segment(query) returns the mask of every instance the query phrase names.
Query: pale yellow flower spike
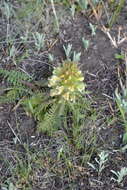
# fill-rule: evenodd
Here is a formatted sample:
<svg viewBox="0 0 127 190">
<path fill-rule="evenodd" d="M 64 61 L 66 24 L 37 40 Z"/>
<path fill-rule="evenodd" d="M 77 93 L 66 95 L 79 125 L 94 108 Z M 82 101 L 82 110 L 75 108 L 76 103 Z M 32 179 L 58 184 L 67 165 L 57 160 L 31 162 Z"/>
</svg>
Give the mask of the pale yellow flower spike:
<svg viewBox="0 0 127 190">
<path fill-rule="evenodd" d="M 50 95 L 53 96 L 58 96 L 65 99 L 67 101 L 71 101 L 75 102 L 77 93 L 78 92 L 82 93 L 85 88 L 85 86 L 83 82 L 84 78 L 81 71 L 78 68 L 76 63 L 71 61 L 65 61 L 62 66 L 55 68 L 53 72 L 53 76 L 49 79 L 49 84 L 47 85 L 53 89 L 50 91 Z"/>
</svg>

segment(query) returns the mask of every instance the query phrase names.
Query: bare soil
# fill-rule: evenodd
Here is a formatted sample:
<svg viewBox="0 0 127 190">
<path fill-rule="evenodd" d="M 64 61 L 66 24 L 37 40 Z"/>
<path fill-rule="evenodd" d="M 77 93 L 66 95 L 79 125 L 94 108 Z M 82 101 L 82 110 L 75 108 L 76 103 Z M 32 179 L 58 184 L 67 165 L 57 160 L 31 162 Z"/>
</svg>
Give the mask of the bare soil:
<svg viewBox="0 0 127 190">
<path fill-rule="evenodd" d="M 127 51 L 126 47 L 127 42 L 122 43 L 118 48 L 113 47 L 107 35 L 98 27 L 95 36 L 91 36 L 91 31 L 89 25 L 90 22 L 94 24 L 96 22 L 94 18 L 91 19 L 87 18 L 82 14 L 77 13 L 74 20 L 69 16 L 61 21 L 59 34 L 53 36 L 57 41 L 50 51 L 54 56 L 57 64 L 66 58 L 63 49 L 63 45 L 72 44 L 73 49 L 77 52 L 81 52 L 81 56 L 80 67 L 84 75 L 87 88 L 90 92 L 90 96 L 94 101 L 94 106 L 99 113 L 100 108 L 101 110 L 97 124 L 99 132 L 98 139 L 98 145 L 99 149 L 109 151 L 109 157 L 107 166 L 104 172 L 101 176 L 97 176 L 97 172 L 96 172 L 88 166 L 78 167 L 73 171 L 66 173 L 66 165 L 61 165 L 57 164 L 57 153 L 60 147 L 63 142 L 62 138 L 57 136 L 52 138 L 44 134 L 38 132 L 36 127 L 37 125 L 36 121 L 32 118 L 26 115 L 25 111 L 19 106 L 16 110 L 14 104 L 1 104 L 0 107 L 0 182 L 1 190 L 3 190 L 3 184 L 8 184 L 9 178 L 14 185 L 18 179 L 21 183 L 17 189 L 24 189 L 24 182 L 25 184 L 25 189 L 38 190 L 53 190 L 57 189 L 64 190 L 114 190 L 127 190 L 127 178 L 124 179 L 122 185 L 119 185 L 110 178 L 114 175 L 109 171 L 112 170 L 118 171 L 122 167 L 127 167 L 127 152 L 119 152 L 120 148 L 123 146 L 122 141 L 123 128 L 121 123 L 117 121 L 117 114 L 115 111 L 114 92 L 119 85 L 118 74 L 118 66 L 122 70 L 123 68 L 115 58 L 115 54 Z M 52 68 L 49 64 L 47 52 L 43 52 L 37 55 L 32 52 L 30 57 L 20 63 L 19 67 L 27 71 L 30 75 L 34 73 L 35 80 L 47 79 L 52 74 Z M 17 163 L 16 158 L 17 154 L 21 160 L 24 159 L 24 163 L 27 163 L 28 149 L 30 154 L 34 154 L 37 159 L 31 158 L 32 168 L 31 174 L 29 177 L 29 182 L 32 187 L 27 186 L 27 182 L 18 176 L 12 176 L 11 172 L 15 167 Z M 127 31 L 127 4 L 119 18 L 118 23 L 115 24 L 112 29 L 112 35 L 117 38 L 118 28 L 122 27 L 123 33 Z M 16 67 L 10 62 L 9 64 L 6 54 L 6 48 L 4 43 L 1 43 L 0 56 L 0 67 L 9 69 Z M 2 17 L 0 17 L 0 36 L 5 35 L 3 30 L 6 30 Z M 82 37 L 90 41 L 90 46 L 87 51 L 84 48 L 82 42 Z M 114 122 L 108 122 L 109 118 L 114 116 L 116 119 Z M 96 155 L 92 158 L 91 163 L 95 163 Z M 4 79 L 1 77 L 1 86 L 4 86 Z M 38 158 L 38 163 L 35 162 Z"/>
</svg>

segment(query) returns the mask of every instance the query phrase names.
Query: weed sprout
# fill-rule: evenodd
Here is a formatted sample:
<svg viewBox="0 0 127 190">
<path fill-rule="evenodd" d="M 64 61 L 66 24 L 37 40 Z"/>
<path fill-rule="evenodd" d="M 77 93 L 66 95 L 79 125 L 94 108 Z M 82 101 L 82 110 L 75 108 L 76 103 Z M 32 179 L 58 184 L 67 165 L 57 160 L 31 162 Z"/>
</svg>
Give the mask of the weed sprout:
<svg viewBox="0 0 127 190">
<path fill-rule="evenodd" d="M 38 53 L 44 46 L 45 40 L 45 35 L 43 34 L 41 34 L 37 32 L 34 34 L 33 34 L 35 45 L 37 49 Z"/>
</svg>

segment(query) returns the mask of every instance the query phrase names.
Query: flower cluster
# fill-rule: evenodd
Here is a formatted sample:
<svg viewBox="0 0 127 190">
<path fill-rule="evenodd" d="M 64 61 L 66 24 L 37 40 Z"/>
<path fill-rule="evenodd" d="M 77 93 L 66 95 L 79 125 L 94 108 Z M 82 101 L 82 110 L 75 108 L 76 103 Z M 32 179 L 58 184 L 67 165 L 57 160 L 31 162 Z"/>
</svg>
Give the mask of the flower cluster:
<svg viewBox="0 0 127 190">
<path fill-rule="evenodd" d="M 81 94 L 85 88 L 85 86 L 83 82 L 84 78 L 81 72 L 78 68 L 77 63 L 70 61 L 64 61 L 62 66 L 60 66 L 54 69 L 52 77 L 49 79 L 49 83 L 48 86 L 52 88 L 50 92 L 50 95 L 53 96 L 59 96 L 63 98 L 68 101 L 75 101 L 76 98 L 78 93 L 80 92 Z"/>
</svg>

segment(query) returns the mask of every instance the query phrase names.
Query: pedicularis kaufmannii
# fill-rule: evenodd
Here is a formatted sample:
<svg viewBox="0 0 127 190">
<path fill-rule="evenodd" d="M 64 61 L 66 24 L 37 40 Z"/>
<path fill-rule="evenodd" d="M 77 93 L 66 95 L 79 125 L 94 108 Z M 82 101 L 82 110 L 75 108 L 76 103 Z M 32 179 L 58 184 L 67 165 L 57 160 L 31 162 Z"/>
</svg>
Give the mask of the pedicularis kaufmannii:
<svg viewBox="0 0 127 190">
<path fill-rule="evenodd" d="M 71 101 L 75 102 L 76 99 L 79 93 L 81 93 L 85 90 L 85 86 L 84 81 L 83 83 L 84 78 L 81 71 L 80 71 L 76 62 L 68 61 L 64 61 L 62 65 L 62 66 L 57 67 L 54 69 L 52 77 L 49 79 L 49 83 L 48 86 L 52 88 L 50 92 L 50 95 L 56 97 L 54 96 L 58 97 L 58 96 L 62 98 L 67 101 Z"/>
</svg>

